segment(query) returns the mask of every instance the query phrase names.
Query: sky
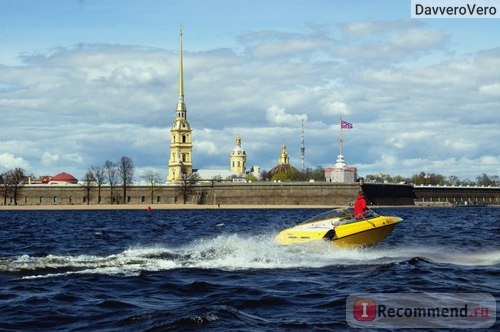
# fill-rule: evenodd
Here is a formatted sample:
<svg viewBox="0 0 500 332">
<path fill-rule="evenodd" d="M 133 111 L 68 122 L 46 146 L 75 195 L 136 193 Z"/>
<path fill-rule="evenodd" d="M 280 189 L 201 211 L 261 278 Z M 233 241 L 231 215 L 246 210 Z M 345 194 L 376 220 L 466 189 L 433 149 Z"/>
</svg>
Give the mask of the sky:
<svg viewBox="0 0 500 332">
<path fill-rule="evenodd" d="M 27 174 L 38 176 L 67 172 L 82 180 L 89 166 L 102 166 L 107 159 L 116 162 L 124 155 L 134 160 L 136 181 L 147 171 L 157 172 L 164 180 L 167 174 L 171 126 L 175 117 L 178 88 L 179 31 L 183 25 L 184 89 L 188 120 L 193 130 L 193 169 L 229 169 L 229 156 L 239 134 L 247 154 L 248 168 L 256 164 L 266 171 L 277 165 L 282 144 L 286 144 L 291 164 L 301 169 L 301 122 L 304 121 L 305 167 L 332 167 L 339 153 L 340 118 L 353 124 L 353 129 L 343 131 L 343 155 L 348 165 L 357 167 L 359 176 L 379 173 L 409 177 L 420 172 L 433 173 L 473 180 L 483 174 L 500 175 L 500 19 L 411 19 L 411 0 L 259 0 L 245 1 L 213 0 L 105 0 L 0 0 L 0 172 L 21 166 Z"/>
</svg>

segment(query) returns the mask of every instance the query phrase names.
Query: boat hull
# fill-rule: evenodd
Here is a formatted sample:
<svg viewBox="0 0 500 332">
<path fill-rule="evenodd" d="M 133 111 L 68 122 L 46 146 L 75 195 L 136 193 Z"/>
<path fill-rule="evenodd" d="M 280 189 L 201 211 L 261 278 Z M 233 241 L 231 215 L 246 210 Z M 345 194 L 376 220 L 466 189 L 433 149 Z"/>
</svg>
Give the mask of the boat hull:
<svg viewBox="0 0 500 332">
<path fill-rule="evenodd" d="M 371 228 L 367 227 L 363 230 L 359 231 L 353 231 L 346 233 L 342 234 L 340 237 L 336 235 L 331 239 L 332 243 L 339 247 L 346 248 L 350 248 L 364 246 L 368 246 L 373 245 L 383 240 L 393 233 L 392 232 L 396 226 L 399 221 L 397 222 L 387 223 L 384 225 L 379 225 Z"/>
<path fill-rule="evenodd" d="M 327 220 L 319 222 L 307 223 L 284 230 L 277 235 L 275 239 L 279 244 L 284 245 L 300 244 L 312 241 L 322 240 L 326 240 L 339 247 L 344 248 L 349 248 L 373 245 L 387 238 L 402 219 L 398 217 L 388 216 L 377 216 L 373 218 L 345 223 L 338 223 L 340 220 Z"/>
</svg>

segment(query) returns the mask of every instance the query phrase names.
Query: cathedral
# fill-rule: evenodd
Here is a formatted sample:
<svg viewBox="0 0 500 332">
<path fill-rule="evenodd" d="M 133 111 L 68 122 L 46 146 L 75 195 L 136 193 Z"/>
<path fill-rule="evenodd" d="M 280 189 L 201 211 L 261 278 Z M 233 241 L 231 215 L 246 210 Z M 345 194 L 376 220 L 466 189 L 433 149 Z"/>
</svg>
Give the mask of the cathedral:
<svg viewBox="0 0 500 332">
<path fill-rule="evenodd" d="M 187 109 L 184 97 L 183 66 L 182 39 L 182 28 L 181 26 L 180 35 L 179 70 L 178 86 L 178 98 L 176 110 L 176 117 L 172 125 L 170 132 L 170 153 L 168 165 L 168 170 L 167 183 L 177 183 L 182 181 L 184 176 L 188 176 L 193 173 L 192 152 L 192 130 L 187 119 Z M 241 147 L 241 138 L 238 134 L 236 138 L 236 145 L 230 155 L 230 170 L 226 169 L 220 170 L 195 170 L 202 179 L 210 179 L 218 177 L 223 178 L 233 177 L 244 178 L 246 174 L 246 160 L 247 158 L 245 150 Z"/>
<path fill-rule="evenodd" d="M 178 97 L 176 111 L 176 116 L 170 131 L 170 151 L 168 167 L 167 183 L 178 183 L 195 172 L 202 180 L 221 179 L 233 179 L 233 181 L 244 181 L 247 174 L 247 156 L 245 151 L 241 145 L 241 137 L 237 134 L 236 141 L 236 145 L 230 153 L 230 167 L 227 169 L 221 169 L 193 170 L 192 151 L 192 130 L 187 119 L 187 109 L 184 98 L 183 65 L 182 39 L 183 35 L 182 26 L 180 32 L 180 40 L 178 86 Z M 325 177 L 327 182 L 347 183 L 351 183 L 355 181 L 357 176 L 355 168 L 346 166 L 341 152 L 334 167 L 325 168 Z M 272 177 L 276 176 L 284 179 L 288 178 L 299 171 L 291 165 L 289 159 L 285 144 L 283 144 L 282 149 L 277 166 L 270 170 L 270 174 Z M 249 173 L 259 180 L 260 177 L 260 168 L 257 166 L 253 166 Z M 302 125 L 302 166 L 304 169 L 304 155 L 303 122 Z"/>
<path fill-rule="evenodd" d="M 192 145 L 191 128 L 187 118 L 187 110 L 184 98 L 183 69 L 182 46 L 182 28 L 181 26 L 180 35 L 179 71 L 178 84 L 178 98 L 176 110 L 176 117 L 173 123 L 170 131 L 171 135 L 170 148 L 170 156 L 168 166 L 168 171 L 167 182 L 172 183 L 179 182 L 186 176 L 192 173 Z"/>
</svg>

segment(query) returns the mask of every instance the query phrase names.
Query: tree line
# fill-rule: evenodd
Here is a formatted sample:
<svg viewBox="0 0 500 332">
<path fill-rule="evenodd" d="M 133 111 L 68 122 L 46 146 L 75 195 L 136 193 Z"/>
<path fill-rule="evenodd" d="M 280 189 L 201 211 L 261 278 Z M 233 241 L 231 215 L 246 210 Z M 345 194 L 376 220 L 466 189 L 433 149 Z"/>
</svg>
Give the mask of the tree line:
<svg viewBox="0 0 500 332">
<path fill-rule="evenodd" d="M 86 191 L 86 202 L 90 205 L 90 194 L 93 189 L 97 187 L 98 195 L 98 204 L 102 203 L 101 187 L 106 184 L 109 188 L 109 203 L 114 204 L 127 203 L 127 191 L 133 182 L 134 174 L 134 164 L 132 159 L 123 155 L 117 162 L 106 160 L 102 166 L 90 166 L 87 171 L 82 181 Z M 454 175 L 446 176 L 441 174 L 421 172 L 410 177 L 404 177 L 399 175 L 393 176 L 386 174 L 371 174 L 364 177 L 364 182 L 389 183 L 404 183 L 416 185 L 484 186 L 500 186 L 500 178 L 496 175 L 491 176 L 484 173 L 473 180 L 460 178 Z M 22 168 L 15 168 L 0 173 L 1 194 L 3 198 L 3 204 L 7 206 L 7 199 L 12 198 L 13 205 L 17 205 L 21 189 L 27 180 L 27 176 Z M 285 174 L 271 174 L 265 170 L 261 172 L 263 181 L 277 180 L 284 181 L 325 181 L 324 167 L 319 166 L 314 169 L 308 168 L 300 171 L 295 169 Z M 179 185 L 179 191 L 185 204 L 193 193 L 195 185 L 200 179 L 197 173 L 192 173 L 182 170 L 182 180 Z M 141 177 L 150 188 L 151 195 L 150 199 L 153 204 L 155 190 L 159 190 L 158 185 L 163 181 L 157 172 L 147 171 Z M 259 181 L 254 176 L 248 175 L 246 180 Z M 223 179 L 212 179 L 220 182 Z"/>
<path fill-rule="evenodd" d="M 101 192 L 101 188 L 104 184 L 108 184 L 110 191 L 110 203 L 127 203 L 127 190 L 133 182 L 134 169 L 133 160 L 125 156 L 120 159 L 118 163 L 114 163 L 108 160 L 101 166 L 91 166 L 86 173 L 83 180 L 84 185 L 86 190 L 87 204 L 90 204 L 90 193 L 93 188 L 97 186 L 98 194 L 98 204 L 102 202 Z M 183 199 L 185 205 L 189 198 L 194 192 L 194 185 L 199 181 L 199 177 L 197 173 L 189 173 L 184 166 L 181 170 L 181 179 L 178 190 Z M 146 171 L 141 177 L 144 182 L 146 182 L 150 189 L 150 203 L 153 204 L 155 191 L 162 189 L 157 186 L 163 181 L 158 173 L 153 171 Z M 121 186 L 123 195 L 118 194 L 115 189 L 118 185 Z"/>
<path fill-rule="evenodd" d="M 366 182 L 389 183 L 406 183 L 415 185 L 419 185 L 464 186 L 500 186 L 500 178 L 496 175 L 491 176 L 484 173 L 476 177 L 475 180 L 465 179 L 461 179 L 455 175 L 445 176 L 441 174 L 421 172 L 410 177 L 397 176 L 393 176 L 386 174 L 367 175 L 364 179 Z"/>
<path fill-rule="evenodd" d="M 362 179 L 366 182 L 383 183 L 404 183 L 416 185 L 428 185 L 471 186 L 500 186 L 500 178 L 496 175 L 491 176 L 484 173 L 476 177 L 475 180 L 465 179 L 461 179 L 457 176 L 453 175 L 447 176 L 441 174 L 421 172 L 409 177 L 404 177 L 399 175 L 393 176 L 386 174 L 371 174 L 367 175 Z M 325 181 L 324 167 L 319 166 L 314 169 L 308 168 L 300 171 L 293 168 L 287 172 L 278 173 L 273 175 L 268 171 L 262 171 L 262 181 L 278 180 L 283 181 L 307 181 L 311 180 L 318 181 Z"/>
<path fill-rule="evenodd" d="M 134 164 L 132 159 L 126 156 L 122 156 L 119 161 L 115 163 L 107 159 L 102 166 L 90 166 L 83 178 L 83 183 L 86 190 L 87 204 L 90 204 L 90 193 L 93 187 L 97 187 L 98 191 L 98 204 L 102 203 L 101 188 L 104 184 L 109 184 L 110 192 L 110 196 L 109 198 L 110 204 L 117 204 L 121 203 L 126 204 L 127 190 L 133 182 L 134 170 Z M 122 195 L 119 194 L 117 186 L 121 186 L 122 191 Z"/>
<path fill-rule="evenodd" d="M 302 170 L 299 170 L 293 167 L 291 167 L 284 172 L 280 172 L 273 174 L 269 171 L 263 170 L 261 173 L 262 181 L 308 181 L 312 180 L 320 182 L 325 180 L 325 172 L 324 167 L 318 166 L 315 168 L 306 168 Z"/>
<path fill-rule="evenodd" d="M 85 202 L 90 205 L 91 191 L 97 188 L 97 199 L 99 205 L 103 200 L 101 193 L 102 186 L 106 184 L 109 189 L 109 204 L 127 204 L 127 192 L 130 186 L 133 182 L 135 170 L 133 160 L 127 156 L 123 156 L 116 162 L 106 160 L 102 166 L 90 166 L 84 176 L 81 182 L 85 189 L 86 193 Z M 12 198 L 12 203 L 17 206 L 22 186 L 28 182 L 28 176 L 22 168 L 16 168 L 11 170 L 5 171 L 0 174 L 1 195 L 3 196 L 3 205 L 7 205 L 8 198 Z M 195 184 L 199 181 L 199 177 L 197 173 L 189 173 L 184 167 L 181 171 L 181 179 L 178 190 L 185 204 L 193 193 Z M 157 186 L 163 181 L 157 172 L 151 171 L 146 171 L 141 177 L 143 181 L 150 187 L 151 196 L 150 201 L 152 204 L 154 200 L 154 192 L 161 189 Z"/>
<path fill-rule="evenodd" d="M 110 197 L 109 199 L 111 204 L 120 203 L 126 203 L 127 191 L 129 187 L 133 182 L 134 170 L 134 164 L 132 159 L 123 155 L 117 163 L 108 160 L 101 166 L 90 166 L 83 179 L 83 184 L 86 190 L 86 197 L 87 204 L 90 204 L 90 191 L 95 185 L 98 189 L 98 203 L 102 202 L 101 191 L 101 187 L 105 184 L 109 184 L 110 188 Z M 1 195 L 3 196 L 3 204 L 7 206 L 7 199 L 11 198 L 14 205 L 18 205 L 18 199 L 22 187 L 27 181 L 28 176 L 22 168 L 17 168 L 5 171 L 0 174 Z M 120 195 L 116 188 L 121 185 L 123 195 Z"/>
</svg>

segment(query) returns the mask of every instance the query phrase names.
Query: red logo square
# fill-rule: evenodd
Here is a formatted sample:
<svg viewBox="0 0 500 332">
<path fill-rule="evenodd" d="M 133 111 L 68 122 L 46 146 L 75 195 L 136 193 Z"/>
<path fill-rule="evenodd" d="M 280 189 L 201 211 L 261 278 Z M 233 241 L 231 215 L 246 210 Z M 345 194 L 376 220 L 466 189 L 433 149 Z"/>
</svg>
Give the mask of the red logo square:
<svg viewBox="0 0 500 332">
<path fill-rule="evenodd" d="M 353 312 L 354 318 L 358 321 L 372 321 L 375 319 L 376 315 L 376 304 L 373 300 L 369 299 L 359 299 L 354 302 L 353 307 Z"/>
</svg>

